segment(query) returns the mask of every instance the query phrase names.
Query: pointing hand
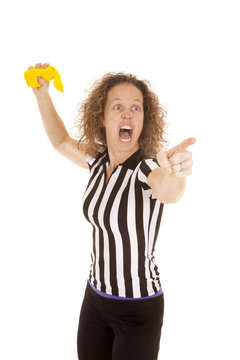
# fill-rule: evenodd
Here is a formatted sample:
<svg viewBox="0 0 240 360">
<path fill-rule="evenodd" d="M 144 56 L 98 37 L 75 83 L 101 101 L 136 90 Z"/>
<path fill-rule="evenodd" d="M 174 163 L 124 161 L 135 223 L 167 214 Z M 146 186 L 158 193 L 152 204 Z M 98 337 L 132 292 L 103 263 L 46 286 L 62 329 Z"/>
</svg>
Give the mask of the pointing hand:
<svg viewBox="0 0 240 360">
<path fill-rule="evenodd" d="M 166 151 L 163 151 L 158 154 L 157 158 L 160 165 L 169 175 L 176 177 L 183 178 L 191 174 L 192 172 L 193 161 L 192 160 L 192 153 L 186 149 L 197 141 L 195 138 L 188 138 L 181 142 L 181 143 Z"/>
</svg>

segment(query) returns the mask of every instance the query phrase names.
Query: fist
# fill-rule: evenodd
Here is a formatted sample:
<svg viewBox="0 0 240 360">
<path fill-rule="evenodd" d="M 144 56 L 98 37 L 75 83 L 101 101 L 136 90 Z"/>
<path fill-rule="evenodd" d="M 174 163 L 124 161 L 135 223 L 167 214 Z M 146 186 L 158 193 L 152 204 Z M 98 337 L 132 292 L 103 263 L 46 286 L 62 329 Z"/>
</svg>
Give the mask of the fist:
<svg viewBox="0 0 240 360">
<path fill-rule="evenodd" d="M 45 79 L 42 77 L 38 77 L 38 82 L 43 86 L 39 87 L 32 87 L 32 88 L 34 95 L 43 95 L 49 92 L 49 82 Z M 37 69 L 44 69 L 51 65 L 47 63 L 45 63 L 42 65 L 41 63 L 37 63 L 35 67 Z M 33 66 L 29 66 L 28 69 L 28 70 L 33 68 Z"/>
</svg>

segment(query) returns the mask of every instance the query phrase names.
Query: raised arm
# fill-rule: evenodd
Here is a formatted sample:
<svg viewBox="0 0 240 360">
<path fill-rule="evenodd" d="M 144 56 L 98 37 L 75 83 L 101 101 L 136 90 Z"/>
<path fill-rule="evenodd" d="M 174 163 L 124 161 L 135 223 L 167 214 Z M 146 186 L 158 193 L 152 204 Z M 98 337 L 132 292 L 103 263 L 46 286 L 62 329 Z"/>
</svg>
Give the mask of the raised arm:
<svg viewBox="0 0 240 360">
<path fill-rule="evenodd" d="M 36 98 L 41 116 L 45 130 L 50 141 L 55 150 L 79 166 L 84 168 L 88 168 L 88 166 L 84 156 L 84 144 L 80 144 L 80 149 L 78 149 L 78 141 L 70 137 L 68 133 L 62 120 L 58 114 L 55 108 L 49 93 L 49 82 L 42 77 L 38 77 L 38 81 L 43 86 L 36 88 L 32 88 L 34 94 Z M 35 68 L 46 68 L 50 64 L 44 64 L 38 63 Z M 32 65 L 28 68 L 31 69 Z"/>
</svg>

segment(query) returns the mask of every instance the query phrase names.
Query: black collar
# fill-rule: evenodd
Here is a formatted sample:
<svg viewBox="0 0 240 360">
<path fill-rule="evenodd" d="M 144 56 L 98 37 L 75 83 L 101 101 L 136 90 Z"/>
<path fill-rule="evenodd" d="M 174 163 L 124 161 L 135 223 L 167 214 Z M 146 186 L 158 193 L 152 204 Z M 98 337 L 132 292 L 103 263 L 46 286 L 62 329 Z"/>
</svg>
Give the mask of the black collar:
<svg viewBox="0 0 240 360">
<path fill-rule="evenodd" d="M 122 163 L 118 164 L 118 166 L 120 165 L 128 168 L 134 170 L 139 162 L 144 159 L 146 159 L 146 156 L 141 148 L 140 148 L 135 152 L 128 158 Z M 110 162 L 108 151 L 107 149 L 100 155 L 104 157 L 103 158 L 102 163 L 105 163 Z"/>
</svg>

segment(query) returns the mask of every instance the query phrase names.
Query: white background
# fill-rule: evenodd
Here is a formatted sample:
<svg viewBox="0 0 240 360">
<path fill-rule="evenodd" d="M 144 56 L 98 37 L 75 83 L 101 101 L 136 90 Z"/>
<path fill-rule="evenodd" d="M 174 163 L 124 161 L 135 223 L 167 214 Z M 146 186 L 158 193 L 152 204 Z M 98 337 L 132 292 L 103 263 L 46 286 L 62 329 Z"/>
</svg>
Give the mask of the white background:
<svg viewBox="0 0 240 360">
<path fill-rule="evenodd" d="M 239 39 L 240 30 L 238 1 L 188 0 L 142 1 L 138 0 L 66 1 L 36 1 L 5 1 L 0 15 L 1 47 L 1 142 L 1 232 L 0 265 L 1 288 L 0 307 L 0 358 L 6 360 L 20 359 L 29 360 L 77 360 L 76 338 L 79 314 L 90 266 L 91 228 L 82 215 L 81 201 L 88 179 L 88 170 L 81 169 L 54 151 L 45 133 L 32 89 L 27 87 L 23 75 L 29 65 L 48 62 L 59 71 L 65 88 L 64 94 L 57 91 L 51 81 L 50 92 L 56 108 L 69 131 L 77 114 L 76 105 L 86 96 L 86 90 L 95 79 L 110 71 L 127 71 L 150 81 L 153 89 L 168 112 L 168 148 L 191 136 L 197 137 L 197 143 L 191 147 L 194 161 L 194 172 L 188 179 L 184 198 L 178 203 L 165 206 L 155 254 L 165 295 L 165 312 L 159 359 L 210 360 L 240 360 L 239 342 L 240 304 L 239 283 L 239 148 L 238 141 L 240 113 L 239 104 L 240 70 Z"/>
</svg>

